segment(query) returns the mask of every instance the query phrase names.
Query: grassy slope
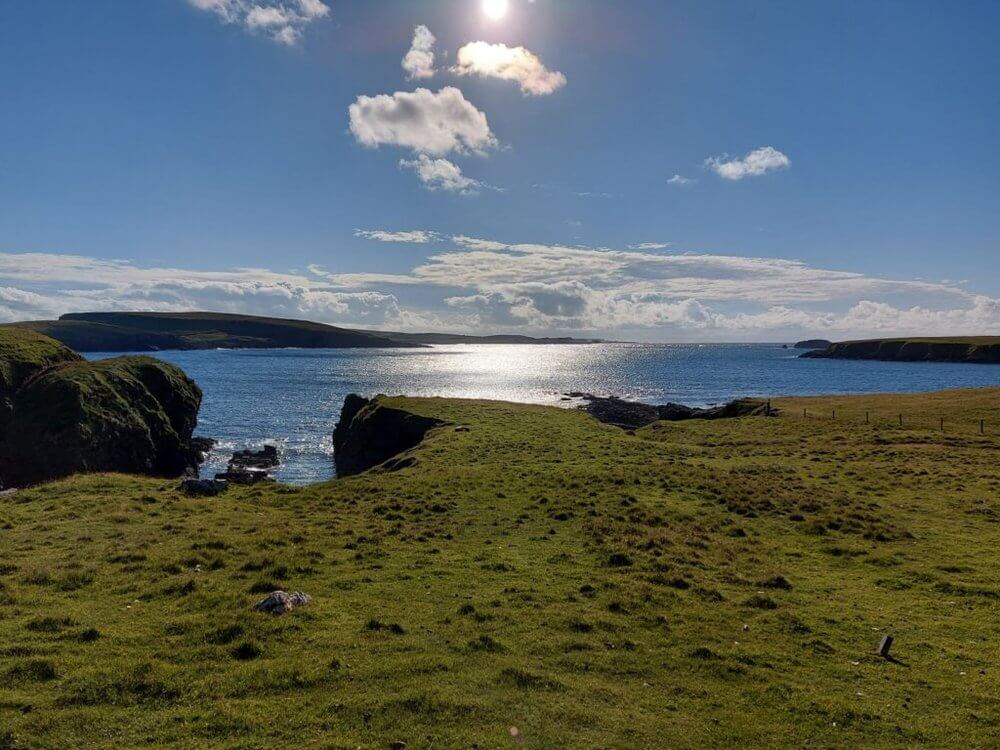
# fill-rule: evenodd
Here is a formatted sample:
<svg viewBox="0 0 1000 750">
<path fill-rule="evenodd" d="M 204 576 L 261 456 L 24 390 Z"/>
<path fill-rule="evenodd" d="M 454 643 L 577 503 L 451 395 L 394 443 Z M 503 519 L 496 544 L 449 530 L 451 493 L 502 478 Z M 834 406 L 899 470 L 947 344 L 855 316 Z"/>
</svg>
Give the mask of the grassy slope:
<svg viewBox="0 0 1000 750">
<path fill-rule="evenodd" d="M 779 401 L 786 418 L 656 424 L 633 437 L 576 412 L 500 403 L 393 399 L 392 404 L 472 427 L 468 434 L 441 429 L 416 451 L 418 465 L 396 474 L 372 474 L 309 488 L 245 488 L 211 501 L 182 498 L 171 483 L 114 476 L 82 477 L 0 499 L 0 743 L 53 747 L 373 747 L 404 739 L 410 747 L 507 747 L 513 725 L 533 747 L 702 747 L 710 745 L 879 746 L 988 746 L 1000 730 L 1000 588 L 995 577 L 1000 561 L 1000 390 L 938 395 L 926 402 L 970 423 L 986 410 L 991 436 L 794 417 L 801 400 Z M 316 602 L 279 620 L 247 611 L 260 592 L 277 586 L 308 591 Z M 875 658 L 873 648 L 886 631 L 896 635 L 898 664 Z M 863 397 L 853 408 L 877 408 L 879 397 Z"/>
</svg>

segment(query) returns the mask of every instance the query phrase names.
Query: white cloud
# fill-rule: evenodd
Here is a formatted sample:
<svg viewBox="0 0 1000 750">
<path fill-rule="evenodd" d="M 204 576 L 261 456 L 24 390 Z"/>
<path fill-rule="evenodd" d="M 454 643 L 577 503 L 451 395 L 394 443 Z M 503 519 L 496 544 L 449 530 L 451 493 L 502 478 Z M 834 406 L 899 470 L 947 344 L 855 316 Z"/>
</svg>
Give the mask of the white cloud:
<svg viewBox="0 0 1000 750">
<path fill-rule="evenodd" d="M 368 230 L 356 229 L 354 233 L 356 237 L 383 242 L 390 243 L 425 244 L 435 241 L 440 238 L 436 233 L 424 230 L 398 231 L 376 230 Z"/>
<path fill-rule="evenodd" d="M 413 92 L 397 92 L 391 95 L 361 96 L 349 108 L 351 132 L 360 144 L 370 147 L 389 145 L 412 149 L 418 153 L 440 156 L 453 152 L 464 153 L 469 152 L 482 153 L 497 146 L 498 142 L 490 128 L 485 114 L 467 101 L 459 88 L 445 87 L 436 93 L 421 87 Z"/>
<path fill-rule="evenodd" d="M 250 32 L 266 34 L 276 41 L 289 45 L 296 44 L 309 24 L 328 15 L 331 9 L 321 0 L 187 0 L 188 3 L 197 9 L 216 14 L 224 23 L 242 26 Z"/>
<path fill-rule="evenodd" d="M 675 173 L 667 182 L 672 185 L 682 186 L 690 184 L 695 181 L 694 180 Z"/>
<path fill-rule="evenodd" d="M 791 161 L 788 156 L 770 146 L 763 146 L 752 151 L 741 159 L 735 159 L 727 160 L 727 157 L 713 157 L 705 160 L 705 164 L 723 178 L 730 180 L 740 180 L 749 176 L 760 176 L 772 171 L 786 169 L 791 166 Z"/>
<path fill-rule="evenodd" d="M 124 261 L 40 253 L 0 254 L 0 321 L 48 318 L 67 312 L 94 310 L 211 310 L 314 319 L 330 323 L 411 330 L 419 328 L 477 331 L 515 330 L 530 333 L 585 332 L 592 334 L 666 340 L 717 341 L 787 339 L 818 335 L 839 339 L 892 335 L 1000 334 L 1000 298 L 971 293 L 953 285 L 923 281 L 877 278 L 858 273 L 819 268 L 794 260 L 699 253 L 658 253 L 645 248 L 624 250 L 502 241 L 458 235 L 446 238 L 431 231 L 367 229 L 355 233 L 372 241 L 420 244 L 450 241 L 450 246 L 415 263 L 408 272 L 337 274 L 311 264 L 308 275 L 250 268 L 217 271 L 139 267 Z"/>
<path fill-rule="evenodd" d="M 476 41 L 465 45 L 458 50 L 456 65 L 450 69 L 457 75 L 475 75 L 514 81 L 518 83 L 523 94 L 539 96 L 551 94 L 566 85 L 567 79 L 563 73 L 549 70 L 535 54 L 523 47 L 508 47 L 503 44 L 491 44 L 481 41 Z"/>
<path fill-rule="evenodd" d="M 852 272 L 817 268 L 795 260 L 690 253 L 665 255 L 654 252 L 667 243 L 643 243 L 626 251 L 528 243 L 516 244 L 458 235 L 450 238 L 455 248 L 433 254 L 407 274 L 333 274 L 328 277 L 333 284 L 354 287 L 386 285 L 470 290 L 443 300 L 471 331 L 500 326 L 537 332 L 586 331 L 604 334 L 617 331 L 649 331 L 648 337 L 692 340 L 759 340 L 777 332 L 790 336 L 827 332 L 837 336 L 908 334 L 1000 333 L 1000 299 L 972 295 L 957 286 L 922 281 L 883 279 Z"/>
<path fill-rule="evenodd" d="M 415 29 L 410 49 L 403 59 L 401 64 L 409 80 L 429 78 L 435 74 L 434 63 L 435 58 L 434 47 L 436 39 L 426 25 L 418 25 Z"/>
<path fill-rule="evenodd" d="M 485 185 L 480 182 L 464 175 L 460 167 L 445 158 L 431 158 L 424 154 L 419 154 L 415 160 L 400 160 L 399 164 L 400 168 L 413 170 L 427 190 L 440 190 L 468 195 L 477 194 Z"/>
<path fill-rule="evenodd" d="M 665 242 L 644 242 L 627 246 L 629 250 L 656 250 L 665 249 L 671 246 L 673 243 Z"/>
</svg>

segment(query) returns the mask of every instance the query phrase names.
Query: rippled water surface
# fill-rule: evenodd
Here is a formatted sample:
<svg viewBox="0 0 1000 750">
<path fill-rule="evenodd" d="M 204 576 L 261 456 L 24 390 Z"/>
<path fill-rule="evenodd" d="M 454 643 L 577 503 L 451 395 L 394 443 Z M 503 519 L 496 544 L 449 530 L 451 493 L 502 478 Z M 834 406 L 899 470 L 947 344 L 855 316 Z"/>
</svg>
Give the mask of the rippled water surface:
<svg viewBox="0 0 1000 750">
<path fill-rule="evenodd" d="M 558 404 L 562 393 L 573 390 L 616 395 L 649 402 L 675 401 L 697 407 L 741 396 L 931 390 L 940 388 L 1000 385 L 1000 366 L 935 363 L 900 363 L 797 359 L 796 352 L 773 345 L 658 345 L 602 344 L 557 346 L 461 345 L 417 349 L 355 350 L 225 350 L 157 353 L 158 357 L 182 367 L 203 388 L 204 396 L 197 433 L 221 440 L 208 471 L 224 466 L 229 451 L 274 442 L 282 448 L 284 461 L 278 475 L 281 480 L 298 484 L 333 478 L 331 433 L 345 395 L 352 392 L 447 396 Z"/>
</svg>

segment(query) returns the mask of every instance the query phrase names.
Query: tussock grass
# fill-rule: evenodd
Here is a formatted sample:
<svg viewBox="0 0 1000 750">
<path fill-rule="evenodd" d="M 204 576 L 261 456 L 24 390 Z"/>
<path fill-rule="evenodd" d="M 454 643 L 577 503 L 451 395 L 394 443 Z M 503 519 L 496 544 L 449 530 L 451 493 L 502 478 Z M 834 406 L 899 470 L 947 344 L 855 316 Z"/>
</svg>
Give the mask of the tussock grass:
<svg viewBox="0 0 1000 750">
<path fill-rule="evenodd" d="M 831 746 L 836 747 L 989 746 L 1000 732 L 1000 583 L 1000 436 L 795 417 L 802 400 L 776 400 L 784 417 L 655 424 L 632 436 L 572 411 L 488 402 L 392 399 L 392 405 L 470 428 L 470 432 L 437 431 L 416 451 L 417 465 L 395 473 L 373 473 L 308 488 L 242 487 L 213 500 L 184 498 L 172 482 L 106 475 L 78 477 L 0 498 L 0 747 L 120 748 L 301 747 L 499 747 L 512 746 L 510 726 L 533 747 Z M 997 409 L 999 391 L 836 399 L 838 411 L 906 408 L 927 418 Z M 280 618 L 254 613 L 249 607 L 272 587 L 307 591 L 315 603 Z M 894 662 L 875 657 L 876 644 L 886 632 L 895 636 Z"/>
</svg>

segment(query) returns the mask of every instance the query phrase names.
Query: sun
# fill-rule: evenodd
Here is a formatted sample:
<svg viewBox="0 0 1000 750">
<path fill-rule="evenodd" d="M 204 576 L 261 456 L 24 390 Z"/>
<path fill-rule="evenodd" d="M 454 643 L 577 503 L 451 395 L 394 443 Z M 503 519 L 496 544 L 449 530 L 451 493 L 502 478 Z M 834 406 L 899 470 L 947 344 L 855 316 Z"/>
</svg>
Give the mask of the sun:
<svg viewBox="0 0 1000 750">
<path fill-rule="evenodd" d="M 483 0 L 482 7 L 485 15 L 492 20 L 497 21 L 503 18 L 507 13 L 509 4 L 507 0 Z"/>
</svg>

